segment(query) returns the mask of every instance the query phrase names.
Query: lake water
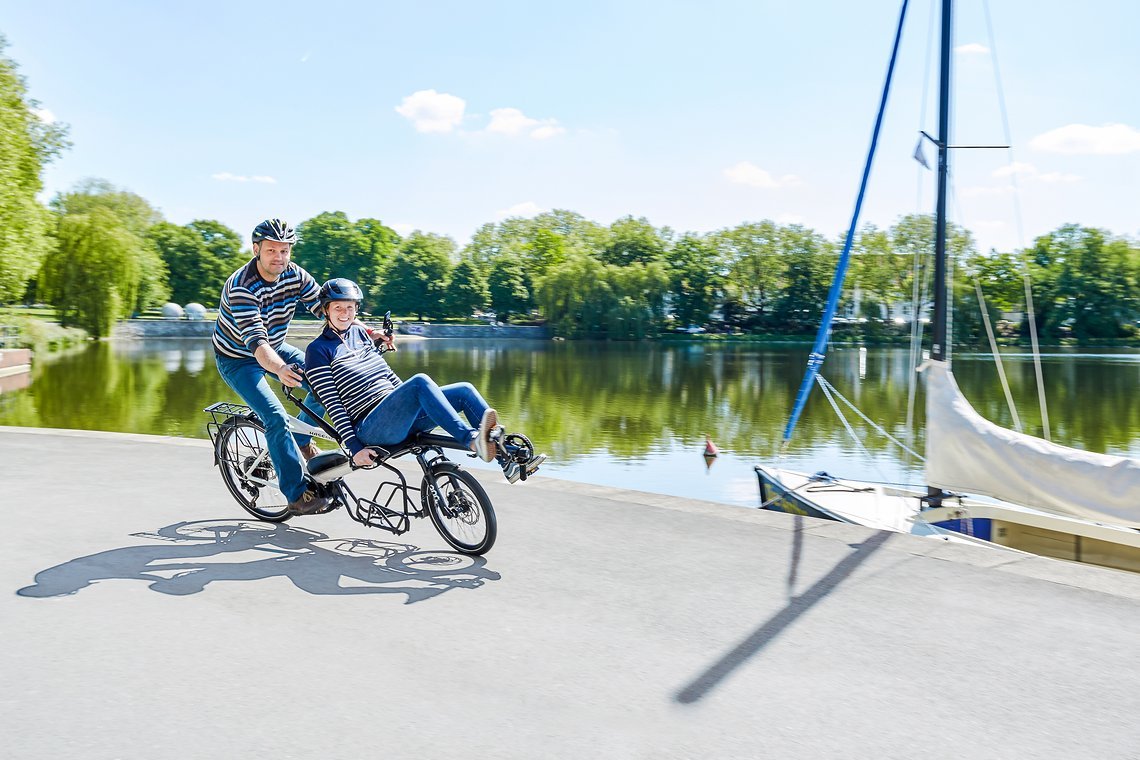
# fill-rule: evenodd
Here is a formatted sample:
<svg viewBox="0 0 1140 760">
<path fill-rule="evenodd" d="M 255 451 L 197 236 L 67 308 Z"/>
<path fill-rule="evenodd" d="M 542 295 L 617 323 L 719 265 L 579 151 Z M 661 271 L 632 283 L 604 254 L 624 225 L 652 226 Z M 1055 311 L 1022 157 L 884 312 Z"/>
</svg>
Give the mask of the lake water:
<svg viewBox="0 0 1140 760">
<path fill-rule="evenodd" d="M 759 502 L 753 464 L 775 461 L 784 426 L 803 373 L 809 349 L 744 345 L 422 340 L 404 342 L 390 361 L 401 377 L 424 371 L 441 383 L 469 380 L 481 390 L 510 430 L 524 432 L 550 457 L 541 474 L 584 482 L 753 506 Z M 67 353 L 37 358 L 29 387 L 0 394 L 0 425 L 87 429 L 206 438 L 204 407 L 217 400 L 238 400 L 217 374 L 209 341 L 193 339 L 153 340 L 95 343 Z M 1043 357 L 1052 440 L 1093 451 L 1140 456 L 1140 349 L 1053 351 Z M 865 453 L 858 447 L 817 387 L 782 463 L 788 467 L 891 482 L 920 482 L 920 463 L 869 429 L 850 411 L 847 418 L 864 437 Z M 909 365 L 907 349 L 836 347 L 824 364 L 823 375 L 873 420 L 899 438 L 906 439 Z M 957 354 L 953 363 L 960 387 L 981 415 L 1004 425 L 1012 425 L 991 355 Z M 1038 435 L 1041 429 L 1032 359 L 1024 352 L 1002 354 L 1024 428 Z M 708 466 L 703 453 L 707 433 L 721 451 Z M 915 421 L 921 431 L 923 396 L 918 388 Z M 186 464 L 211 470 L 208 454 Z M 472 459 L 465 461 L 473 468 L 493 467 Z M 922 452 L 921 432 L 912 447 Z"/>
</svg>

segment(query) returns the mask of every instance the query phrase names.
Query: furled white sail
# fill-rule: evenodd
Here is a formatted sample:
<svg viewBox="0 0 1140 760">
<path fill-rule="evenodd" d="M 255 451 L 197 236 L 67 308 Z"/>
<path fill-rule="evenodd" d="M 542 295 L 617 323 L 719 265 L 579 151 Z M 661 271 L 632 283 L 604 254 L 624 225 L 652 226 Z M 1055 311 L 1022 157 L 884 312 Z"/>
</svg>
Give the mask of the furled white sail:
<svg viewBox="0 0 1140 760">
<path fill-rule="evenodd" d="M 929 361 L 924 372 L 927 378 L 926 477 L 928 484 L 952 491 L 984 495 L 1045 511 L 1128 526 L 1140 526 L 1140 460 L 1081 451 L 1006 429 L 982 418 L 962 395 L 946 362 Z"/>
</svg>

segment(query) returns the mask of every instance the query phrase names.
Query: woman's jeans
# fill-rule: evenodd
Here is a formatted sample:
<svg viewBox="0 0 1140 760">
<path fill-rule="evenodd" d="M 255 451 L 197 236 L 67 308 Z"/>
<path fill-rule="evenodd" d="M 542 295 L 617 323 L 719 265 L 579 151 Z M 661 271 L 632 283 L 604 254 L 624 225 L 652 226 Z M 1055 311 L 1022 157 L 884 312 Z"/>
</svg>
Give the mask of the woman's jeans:
<svg viewBox="0 0 1140 760">
<path fill-rule="evenodd" d="M 467 447 L 473 441 L 484 412 L 488 409 L 487 403 L 470 383 L 464 382 L 440 386 L 427 375 L 417 374 L 398 386 L 373 409 L 357 427 L 356 434 L 364 444 L 390 446 L 401 442 L 413 434 L 430 430 L 438 425 L 457 441 Z M 460 417 L 460 412 L 467 418 L 468 424 Z"/>
<path fill-rule="evenodd" d="M 223 379 L 256 414 L 265 426 L 270 457 L 277 475 L 280 490 L 290 502 L 298 500 L 305 491 L 304 470 L 298 446 L 306 446 L 312 437 L 298 434 L 290 435 L 287 426 L 288 414 L 283 404 L 272 392 L 265 369 L 253 358 L 236 359 L 215 353 L 216 364 Z M 287 343 L 275 350 L 287 364 L 304 364 L 304 353 Z M 323 416 L 324 410 L 310 390 L 306 380 L 301 387 L 310 392 L 305 400 L 306 405 Z M 298 416 L 299 420 L 315 426 L 319 423 L 303 411 Z"/>
</svg>

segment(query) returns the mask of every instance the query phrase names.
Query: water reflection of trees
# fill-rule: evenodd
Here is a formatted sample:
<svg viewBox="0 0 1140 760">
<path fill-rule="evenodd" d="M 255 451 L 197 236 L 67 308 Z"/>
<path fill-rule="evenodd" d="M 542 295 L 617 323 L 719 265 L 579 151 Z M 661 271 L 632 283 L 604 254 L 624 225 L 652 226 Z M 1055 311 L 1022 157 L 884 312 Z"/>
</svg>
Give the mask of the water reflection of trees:
<svg viewBox="0 0 1140 760">
<path fill-rule="evenodd" d="M 699 447 L 707 431 L 722 449 L 764 458 L 776 450 L 806 362 L 808 349 L 762 348 L 744 345 L 427 341 L 405 344 L 391 360 L 399 375 L 427 372 L 442 383 L 469 380 L 481 389 L 511 428 L 529 433 L 546 452 L 563 462 L 594 452 L 635 460 L 675 446 Z M 90 345 L 84 350 L 37 361 L 32 386 L 3 396 L 0 424 L 110 430 L 205 438 L 203 408 L 216 400 L 236 399 L 217 374 L 209 342 L 180 340 Z M 1140 448 L 1140 403 L 1134 394 L 1140 362 L 1124 364 L 1101 357 L 1047 358 L 1045 367 L 1053 440 L 1094 451 L 1126 452 Z M 907 350 L 873 349 L 861 360 L 858 349 L 836 348 L 825 361 L 823 374 L 866 414 L 897 436 L 905 435 L 909 371 Z M 980 414 L 1002 425 L 1012 425 L 991 359 L 961 355 L 954 365 L 959 384 Z M 816 390 L 795 433 L 794 450 L 802 453 L 827 443 L 855 451 L 825 398 Z M 1011 357 L 1005 366 L 1023 423 L 1029 432 L 1040 432 L 1033 364 L 1027 357 Z M 865 442 L 872 453 L 898 454 L 883 438 L 871 434 Z M 916 424 L 921 428 L 923 395 L 920 388 L 916 398 Z"/>
</svg>

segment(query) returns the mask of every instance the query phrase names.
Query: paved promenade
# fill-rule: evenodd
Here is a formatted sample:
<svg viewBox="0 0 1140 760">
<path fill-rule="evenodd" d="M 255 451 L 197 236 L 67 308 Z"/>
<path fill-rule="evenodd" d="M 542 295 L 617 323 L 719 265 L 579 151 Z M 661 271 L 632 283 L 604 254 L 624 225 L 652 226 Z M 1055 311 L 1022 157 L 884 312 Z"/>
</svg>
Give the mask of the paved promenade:
<svg viewBox="0 0 1140 760">
<path fill-rule="evenodd" d="M 479 471 L 499 514 L 500 540 L 484 560 L 450 554 L 427 520 L 400 538 L 360 526 L 341 513 L 295 519 L 282 527 L 246 520 L 219 480 L 206 442 L 142 436 L 0 428 L 0 483 L 8 538 L 0 560 L 0 756 L 7 758 L 527 758 L 1065 758 L 1140 758 L 1140 576 L 729 506 L 538 478 L 514 487 L 487 470 Z"/>
</svg>

